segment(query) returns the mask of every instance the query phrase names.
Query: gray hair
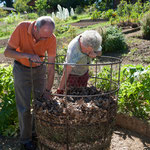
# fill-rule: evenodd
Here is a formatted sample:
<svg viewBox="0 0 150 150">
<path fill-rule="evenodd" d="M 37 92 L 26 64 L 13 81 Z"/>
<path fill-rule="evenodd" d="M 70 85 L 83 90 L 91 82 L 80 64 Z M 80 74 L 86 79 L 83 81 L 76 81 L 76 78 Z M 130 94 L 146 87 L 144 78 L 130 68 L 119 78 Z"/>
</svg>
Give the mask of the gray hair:
<svg viewBox="0 0 150 150">
<path fill-rule="evenodd" d="M 54 30 L 55 28 L 55 23 L 53 19 L 49 16 L 43 16 L 39 17 L 36 21 L 35 25 L 37 28 L 37 30 L 41 30 L 39 29 L 46 24 L 50 25 Z"/>
<path fill-rule="evenodd" d="M 97 49 L 101 46 L 102 42 L 102 37 L 101 36 L 97 31 L 93 30 L 87 30 L 81 34 L 81 43 L 85 46 L 87 47 L 90 46 L 95 50 L 93 51 L 99 50 Z"/>
</svg>

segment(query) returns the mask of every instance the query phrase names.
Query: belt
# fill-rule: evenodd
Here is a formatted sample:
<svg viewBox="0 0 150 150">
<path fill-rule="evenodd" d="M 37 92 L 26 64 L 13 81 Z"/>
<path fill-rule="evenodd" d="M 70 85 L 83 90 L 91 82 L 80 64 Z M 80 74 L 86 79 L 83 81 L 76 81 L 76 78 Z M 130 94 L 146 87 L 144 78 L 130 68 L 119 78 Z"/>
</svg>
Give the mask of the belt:
<svg viewBox="0 0 150 150">
<path fill-rule="evenodd" d="M 26 68 L 30 69 L 31 67 L 26 66 L 15 60 L 14 63 L 23 67 Z M 33 67 L 31 68 L 38 68 L 42 66 L 44 64 L 41 64 L 41 65 Z"/>
</svg>

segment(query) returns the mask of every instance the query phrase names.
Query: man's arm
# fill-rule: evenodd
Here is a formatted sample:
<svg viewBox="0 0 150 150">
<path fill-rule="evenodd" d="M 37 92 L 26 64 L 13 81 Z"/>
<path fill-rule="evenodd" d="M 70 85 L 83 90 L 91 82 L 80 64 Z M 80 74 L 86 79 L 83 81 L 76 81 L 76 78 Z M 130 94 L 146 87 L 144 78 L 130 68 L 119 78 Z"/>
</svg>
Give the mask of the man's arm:
<svg viewBox="0 0 150 150">
<path fill-rule="evenodd" d="M 64 69 L 63 74 L 60 81 L 59 88 L 57 89 L 62 90 L 66 89 L 65 88 L 65 82 L 67 82 L 68 77 L 72 70 L 72 66 L 68 65 L 66 65 Z"/>
<path fill-rule="evenodd" d="M 46 90 L 51 91 L 52 86 L 54 81 L 55 67 L 54 62 L 55 64 L 55 57 L 53 57 L 49 56 L 48 59 L 48 63 L 54 63 L 52 64 L 48 64 L 48 70 L 47 68 L 48 73 L 48 77 L 46 85 Z"/>
<path fill-rule="evenodd" d="M 17 59 L 26 58 L 27 59 L 31 59 L 32 61 L 41 62 L 41 60 L 39 56 L 34 54 L 30 54 L 18 52 L 17 53 L 16 49 L 15 49 L 10 46 L 8 44 L 4 52 L 5 57 L 7 57 Z"/>
</svg>

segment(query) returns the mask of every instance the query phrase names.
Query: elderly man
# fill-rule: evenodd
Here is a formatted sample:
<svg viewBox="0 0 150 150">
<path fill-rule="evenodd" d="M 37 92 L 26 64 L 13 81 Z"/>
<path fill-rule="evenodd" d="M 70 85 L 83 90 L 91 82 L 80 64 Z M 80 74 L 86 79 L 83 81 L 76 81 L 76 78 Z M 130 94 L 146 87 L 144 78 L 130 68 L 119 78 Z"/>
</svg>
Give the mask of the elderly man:
<svg viewBox="0 0 150 150">
<path fill-rule="evenodd" d="M 32 89 L 31 76 L 31 72 L 29 59 L 35 63 L 32 64 L 34 92 L 35 97 L 39 97 L 39 93 L 47 95 L 50 91 L 52 87 L 54 78 L 54 65 L 51 63 L 55 63 L 56 51 L 56 38 L 53 33 L 55 28 L 55 24 L 52 18 L 48 16 L 43 16 L 32 22 L 21 22 L 16 28 L 9 39 L 8 44 L 5 50 L 4 55 L 7 57 L 14 58 L 14 65 L 13 69 L 14 81 L 16 101 L 17 108 L 19 121 L 20 131 L 20 140 L 22 149 L 29 150 L 34 150 L 35 146 L 32 141 L 32 116 L 30 111 L 31 93 Z M 46 69 L 45 65 L 42 65 L 42 56 L 45 56 L 45 52 L 47 52 L 48 58 L 49 65 L 48 66 L 48 78 L 46 83 L 45 78 Z"/>
<path fill-rule="evenodd" d="M 102 39 L 100 35 L 97 31 L 93 30 L 88 30 L 76 37 L 69 43 L 67 53 L 66 59 L 66 63 L 71 63 L 67 65 L 66 64 L 66 68 L 64 68 L 63 74 L 58 88 L 57 91 L 58 94 L 62 94 L 64 92 L 65 86 L 65 79 L 67 82 L 67 87 L 86 87 L 87 85 L 88 80 L 89 76 L 88 71 L 88 66 L 85 64 L 88 64 L 90 62 L 90 58 L 94 58 L 97 56 L 101 56 L 102 52 L 101 51 L 102 48 L 101 47 Z M 76 66 L 73 64 L 83 64 L 85 65 Z"/>
</svg>

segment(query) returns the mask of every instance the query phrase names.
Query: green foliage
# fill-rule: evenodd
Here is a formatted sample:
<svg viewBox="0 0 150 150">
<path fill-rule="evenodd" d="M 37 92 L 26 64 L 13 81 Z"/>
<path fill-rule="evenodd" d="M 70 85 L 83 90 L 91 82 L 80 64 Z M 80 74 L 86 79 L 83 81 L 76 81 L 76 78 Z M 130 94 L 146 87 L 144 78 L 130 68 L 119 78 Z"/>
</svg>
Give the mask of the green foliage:
<svg viewBox="0 0 150 150">
<path fill-rule="evenodd" d="M 0 10 L 0 17 L 6 17 L 7 13 L 7 11 L 4 11 L 1 7 Z"/>
<path fill-rule="evenodd" d="M 70 27 L 70 25 L 58 24 L 56 24 L 55 32 L 54 32 L 56 36 L 58 36 L 62 34 L 63 34 L 63 33 L 68 31 Z"/>
<path fill-rule="evenodd" d="M 145 14 L 142 21 L 142 33 L 144 38 L 149 39 L 150 39 L 150 12 L 146 14 Z"/>
<path fill-rule="evenodd" d="M 146 67 L 144 67 L 140 65 L 135 66 L 131 65 L 124 65 L 121 70 L 120 77 L 120 86 L 118 99 L 118 111 L 122 113 L 126 113 L 132 116 L 133 116 L 137 117 L 141 119 L 148 120 L 150 119 L 150 66 Z M 103 66 L 105 67 L 101 68 L 100 72 L 98 72 L 97 77 L 99 78 L 101 78 L 96 80 L 96 86 L 105 92 L 106 92 L 110 90 L 111 70 L 109 66 Z M 112 76 L 112 81 L 113 81 L 117 82 L 118 76 L 118 72 L 114 70 L 113 69 Z M 118 87 L 114 84 L 111 85 L 111 90 L 113 90 L 117 88 Z M 90 83 L 91 81 L 94 85 L 95 83 L 95 79 L 90 79 Z"/>
<path fill-rule="evenodd" d="M 76 33 L 76 28 L 70 25 L 68 31 L 67 31 L 69 35 L 69 36 L 71 39 L 75 38 L 77 34 Z"/>
<path fill-rule="evenodd" d="M 127 113 L 132 116 L 135 116 L 142 119 L 149 120 L 150 118 L 150 66 L 146 67 L 145 68 L 139 65 L 135 66 L 131 65 L 127 65 L 122 68 L 121 75 L 121 84 L 119 92 L 119 111 L 123 113 Z"/>
<path fill-rule="evenodd" d="M 70 17 L 74 20 L 77 20 L 77 16 L 75 15 Z"/>
<path fill-rule="evenodd" d="M 103 18 L 107 19 L 111 19 L 109 18 L 116 16 L 115 11 L 112 9 L 110 9 L 104 13 L 103 14 Z"/>
<path fill-rule="evenodd" d="M 26 4 L 30 1 L 28 0 L 15 0 L 13 5 L 17 12 L 24 12 L 28 10 L 29 8 L 30 7 Z"/>
<path fill-rule="evenodd" d="M 150 2 L 143 3 L 145 4 L 143 5 L 144 4 L 140 1 L 142 0 L 138 0 L 135 4 L 127 3 L 127 1 L 121 0 L 120 4 L 117 7 L 116 13 L 116 17 L 112 19 L 111 17 L 111 23 L 114 24 L 122 22 L 126 22 L 126 21 L 130 22 L 134 22 L 138 23 L 141 21 L 139 21 L 145 12 L 149 11 L 150 6 Z"/>
<path fill-rule="evenodd" d="M 14 85 L 13 81 L 12 68 L 11 66 L 7 67 L 0 67 L 0 134 L 7 136 L 9 135 L 13 136 L 12 135 L 16 134 L 16 132 L 18 128 L 18 124 L 17 115 L 15 99 Z"/>
<path fill-rule="evenodd" d="M 150 2 L 148 1 L 146 1 L 143 6 L 143 13 L 148 12 L 150 9 Z"/>
<path fill-rule="evenodd" d="M 101 16 L 101 11 L 94 10 L 96 11 L 93 11 L 91 15 L 91 19 L 95 20 L 93 19 L 99 19 Z"/>
<path fill-rule="evenodd" d="M 125 8 L 127 4 L 127 2 L 123 0 L 121 0 L 120 4 L 117 6 L 117 12 L 118 16 L 123 17 L 125 14 Z"/>
<path fill-rule="evenodd" d="M 37 19 L 38 17 L 37 13 L 27 13 L 27 18 L 30 19 Z"/>
<path fill-rule="evenodd" d="M 107 92 L 111 90 L 115 90 L 117 89 L 117 85 L 113 82 L 116 81 L 118 78 L 117 72 L 113 71 L 112 74 L 112 81 L 110 81 L 111 79 L 111 70 L 110 66 L 103 66 L 105 67 L 101 68 L 101 72 L 100 70 L 97 75 L 97 79 L 95 82 L 95 79 L 90 79 L 90 83 L 91 81 L 94 86 L 96 81 L 96 87 L 100 89 L 105 92 Z M 112 82 L 111 84 L 109 83 Z"/>
<path fill-rule="evenodd" d="M 116 27 L 111 26 L 106 29 L 106 30 L 102 35 L 103 42 L 102 40 L 103 53 L 104 52 L 112 52 L 123 51 L 127 49 L 127 45 L 125 41 L 124 35 L 122 34 L 121 30 Z"/>
<path fill-rule="evenodd" d="M 13 12 L 12 13 L 8 15 L 5 19 L 5 21 L 8 25 L 9 24 L 15 23 L 15 22 L 20 20 L 20 13 L 16 14 L 17 13 Z"/>
<path fill-rule="evenodd" d="M 46 15 L 46 11 L 49 7 L 49 5 L 47 5 L 47 0 L 36 0 L 35 3 L 35 7 L 37 11 L 38 15 Z"/>
<path fill-rule="evenodd" d="M 0 37 L 3 37 L 11 34 L 12 32 L 9 30 L 1 29 L 0 27 Z"/>
<path fill-rule="evenodd" d="M 75 9 L 75 13 L 77 14 L 81 14 L 83 12 L 83 8 L 81 6 L 77 6 Z"/>
</svg>

